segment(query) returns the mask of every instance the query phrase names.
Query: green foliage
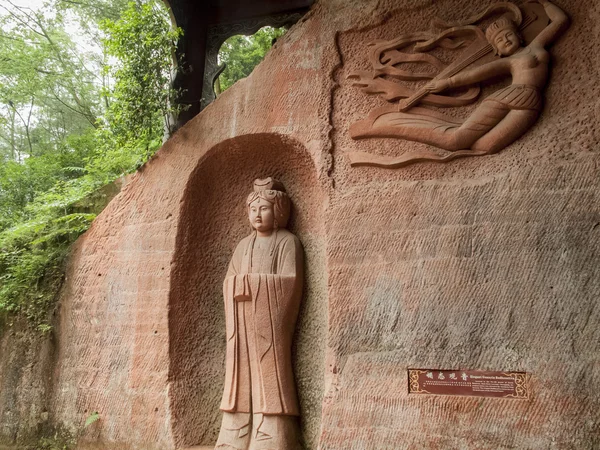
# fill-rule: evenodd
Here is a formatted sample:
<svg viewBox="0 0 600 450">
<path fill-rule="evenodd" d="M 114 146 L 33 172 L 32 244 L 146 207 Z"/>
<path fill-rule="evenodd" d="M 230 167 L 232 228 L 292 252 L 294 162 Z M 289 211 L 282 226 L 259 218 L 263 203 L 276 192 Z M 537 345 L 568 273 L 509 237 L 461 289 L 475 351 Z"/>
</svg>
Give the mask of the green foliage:
<svg viewBox="0 0 600 450">
<path fill-rule="evenodd" d="M 100 419 L 100 416 L 98 412 L 94 412 L 89 416 L 87 418 L 85 422 L 84 427 L 85 428 L 89 427 L 89 426 Z"/>
<path fill-rule="evenodd" d="M 63 263 L 72 242 L 89 226 L 95 215 L 74 213 L 70 215 L 27 221 L 0 234 L 0 308 L 10 312 L 19 312 L 24 314 L 35 324 L 43 324 L 47 310 L 53 304 L 64 274 Z"/>
<path fill-rule="evenodd" d="M 127 3 L 122 0 L 106 0 L 83 3 L 58 0 L 37 11 L 14 4 L 9 1 L 0 5 L 0 99 L 0 314 L 25 314 L 42 333 L 51 330 L 45 320 L 56 299 L 64 274 L 64 263 L 72 243 L 90 226 L 97 212 L 81 207 L 99 188 L 142 166 L 160 146 L 171 121 L 176 94 L 170 87 L 173 65 L 172 56 L 179 31 L 170 29 L 170 20 L 160 0 L 149 0 Z M 87 48 L 79 48 L 65 30 L 74 13 L 82 20 L 80 31 L 87 39 Z"/>
<path fill-rule="evenodd" d="M 263 27 L 251 36 L 236 35 L 229 38 L 224 42 L 219 51 L 218 58 L 220 64 L 226 64 L 226 69 L 219 75 L 217 90 L 223 92 L 240 79 L 248 76 L 254 68 L 264 57 L 272 45 L 274 40 L 282 36 L 287 30 L 283 27 L 279 28 Z"/>
<path fill-rule="evenodd" d="M 51 325 L 44 323 L 42 323 L 37 326 L 37 330 L 44 334 L 47 333 L 48 333 L 53 330 L 53 327 Z"/>
<path fill-rule="evenodd" d="M 71 450 L 75 448 L 77 443 L 77 438 L 64 428 L 52 431 L 48 436 L 41 437 L 34 445 L 26 446 L 24 450 Z"/>
<path fill-rule="evenodd" d="M 73 440 L 65 440 L 60 437 L 54 438 L 55 437 L 49 438 L 44 437 L 39 440 L 35 447 L 28 447 L 32 450 L 70 450 L 75 448 L 76 442 Z"/>
<path fill-rule="evenodd" d="M 65 19 L 63 15 L 47 9 L 35 11 L 29 8 L 17 6 L 8 0 L 0 5 L 0 27 L 2 31 L 0 38 L 0 124 L 0 159 L 20 161 L 27 157 L 68 151 L 64 141 L 67 134 L 80 133 L 93 126 L 100 111 L 95 85 L 98 80 L 97 73 L 82 62 L 80 56 L 72 50 L 76 45 L 65 31 Z"/>
<path fill-rule="evenodd" d="M 180 29 L 171 30 L 166 12 L 154 2 L 140 4 L 131 2 L 118 21 L 105 20 L 102 25 L 108 36 L 104 41 L 107 54 L 116 58 L 119 62 L 110 71 L 116 82 L 112 93 L 113 101 L 107 113 L 108 129 L 118 137 L 118 144 L 140 139 L 150 141 L 161 135 L 165 127 L 170 128 L 173 124 L 170 117 L 173 112 L 173 100 L 176 94 L 171 88 L 172 80 L 170 67 L 173 63 L 173 52 L 175 44 L 181 33 Z"/>
<path fill-rule="evenodd" d="M 23 450 L 72 450 L 78 447 L 77 444 L 89 426 L 100 420 L 100 416 L 98 412 L 94 412 L 86 418 L 84 425 L 74 430 L 61 425 L 49 427 L 45 427 L 39 431 L 42 435 L 35 439 L 35 443 L 29 444 L 24 442 L 20 444 L 19 448 L 23 448 Z"/>
</svg>

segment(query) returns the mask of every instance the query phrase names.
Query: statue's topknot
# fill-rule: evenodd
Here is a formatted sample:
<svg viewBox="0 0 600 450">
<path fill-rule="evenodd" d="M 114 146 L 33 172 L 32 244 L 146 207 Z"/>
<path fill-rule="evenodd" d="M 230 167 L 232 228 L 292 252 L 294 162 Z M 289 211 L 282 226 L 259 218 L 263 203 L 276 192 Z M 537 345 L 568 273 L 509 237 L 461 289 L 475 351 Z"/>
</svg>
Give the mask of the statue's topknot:
<svg viewBox="0 0 600 450">
<path fill-rule="evenodd" d="M 279 181 L 271 177 L 268 177 L 264 179 L 256 179 L 254 182 L 254 191 L 256 192 L 266 190 L 273 190 L 275 191 L 286 192 L 284 185 Z"/>
</svg>

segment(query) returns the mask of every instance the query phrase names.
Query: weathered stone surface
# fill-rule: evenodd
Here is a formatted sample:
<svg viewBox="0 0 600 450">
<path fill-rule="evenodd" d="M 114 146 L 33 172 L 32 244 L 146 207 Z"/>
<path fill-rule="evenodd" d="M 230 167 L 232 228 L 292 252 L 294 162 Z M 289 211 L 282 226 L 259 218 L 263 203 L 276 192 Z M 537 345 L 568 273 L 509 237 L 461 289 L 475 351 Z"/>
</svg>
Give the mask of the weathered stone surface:
<svg viewBox="0 0 600 450">
<path fill-rule="evenodd" d="M 598 163 L 600 135 L 600 85 L 597 79 L 600 56 L 592 44 L 600 39 L 600 6 L 586 1 L 555 1 L 571 17 L 571 27 L 552 49 L 551 73 L 540 118 L 524 136 L 498 154 L 438 165 L 418 164 L 395 171 L 369 167 L 351 169 L 345 152 L 368 151 L 390 155 L 424 148 L 424 144 L 384 139 L 354 141 L 347 130 L 382 100 L 363 96 L 345 78 L 352 71 L 364 69 L 367 41 L 427 28 L 432 15 L 459 20 L 482 7 L 476 0 L 416 1 L 369 1 L 323 0 L 279 42 L 249 78 L 239 82 L 176 134 L 108 206 L 78 243 L 72 259 L 60 310 L 57 365 L 51 408 L 53 422 L 79 426 L 91 411 L 99 411 L 101 419 L 84 433 L 80 448 L 168 449 L 215 444 L 220 418 L 218 407 L 223 384 L 225 347 L 221 284 L 235 242 L 248 233 L 239 196 L 254 178 L 272 175 L 284 181 L 297 208 L 290 229 L 302 240 L 306 254 L 307 282 L 299 320 L 295 362 L 305 443 L 310 449 L 484 449 L 525 448 L 592 449 L 600 446 L 600 360 L 600 181 Z M 531 372 L 531 401 L 407 395 L 406 369 L 410 367 Z"/>
<path fill-rule="evenodd" d="M 9 445 L 17 443 L 29 442 L 34 439 L 38 433 L 48 425 L 49 414 L 48 409 L 52 386 L 52 365 L 54 354 L 54 343 L 48 335 L 43 335 L 28 328 L 28 324 L 24 320 L 4 322 L 0 317 L 0 449 L 4 444 Z"/>
<path fill-rule="evenodd" d="M 321 72 L 318 21 L 291 30 L 286 41 L 279 42 L 252 77 L 242 81 L 177 133 L 133 179 L 107 208 L 79 242 L 73 256 L 62 307 L 59 331 L 61 339 L 54 404 L 58 422 L 75 423 L 91 411 L 99 411 L 101 419 L 80 440 L 84 448 L 98 441 L 116 448 L 162 449 L 215 442 L 220 420 L 219 402 L 222 392 L 224 368 L 224 318 L 221 285 L 234 243 L 249 232 L 240 195 L 256 177 L 271 174 L 282 180 L 293 197 L 302 192 L 295 204 L 296 209 L 290 228 L 304 244 L 307 273 L 295 347 L 296 371 L 305 441 L 316 447 L 320 423 L 326 337 L 327 306 L 323 209 L 326 205 L 329 135 L 329 89 L 333 82 L 315 88 L 314 81 Z M 260 90 L 266 79 L 272 79 L 269 96 Z M 278 63 L 284 55 L 296 55 L 283 66 Z M 322 102 L 304 101 L 320 95 Z M 306 54 L 314 61 L 307 65 Z"/>
<path fill-rule="evenodd" d="M 459 161 L 446 167 L 424 164 L 395 171 L 350 169 L 342 151 L 334 151 L 336 191 L 352 193 L 332 196 L 327 221 L 330 320 L 330 367 L 320 443 L 322 449 L 363 448 L 596 448 L 598 441 L 600 396 L 588 387 L 599 383 L 600 373 L 591 367 L 598 364 L 600 314 L 597 301 L 600 290 L 598 259 L 599 203 L 597 101 L 598 86 L 592 67 L 599 65 L 598 58 L 580 45 L 600 12 L 572 2 L 563 4 L 575 25 L 553 49 L 552 72 L 541 119 L 528 134 L 499 154 L 479 162 Z M 390 15 L 385 24 L 341 34 L 338 41 L 344 64 L 335 74 L 340 86 L 334 93 L 334 148 L 392 154 L 425 148 L 419 144 L 382 139 L 366 142 L 353 142 L 347 132 L 348 123 L 365 116 L 374 105 L 361 101 L 344 79 L 362 61 L 367 50 L 361 43 L 393 36 L 409 22 L 414 30 L 423 28 L 434 14 L 458 20 L 481 6 L 477 2 L 439 2 L 427 9 L 400 9 Z M 428 367 L 531 371 L 534 396 L 530 402 L 442 397 L 416 398 L 406 395 L 406 367 Z M 360 253 L 352 243 L 361 240 L 368 251 Z"/>
</svg>

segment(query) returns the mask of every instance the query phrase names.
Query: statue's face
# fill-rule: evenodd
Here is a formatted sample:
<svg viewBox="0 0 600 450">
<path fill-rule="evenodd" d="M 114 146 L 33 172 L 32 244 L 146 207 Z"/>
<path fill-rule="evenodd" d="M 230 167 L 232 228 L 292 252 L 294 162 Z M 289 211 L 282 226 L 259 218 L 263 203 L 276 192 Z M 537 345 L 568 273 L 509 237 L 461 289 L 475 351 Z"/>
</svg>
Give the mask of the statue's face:
<svg viewBox="0 0 600 450">
<path fill-rule="evenodd" d="M 492 44 L 496 49 L 498 54 L 502 56 L 509 56 L 515 53 L 520 47 L 520 41 L 519 37 L 516 33 L 512 28 L 506 28 L 498 33 L 495 37 Z"/>
<path fill-rule="evenodd" d="M 259 197 L 249 205 L 249 219 L 253 228 L 260 232 L 268 232 L 273 230 L 275 221 L 274 208 L 273 204 Z"/>
</svg>

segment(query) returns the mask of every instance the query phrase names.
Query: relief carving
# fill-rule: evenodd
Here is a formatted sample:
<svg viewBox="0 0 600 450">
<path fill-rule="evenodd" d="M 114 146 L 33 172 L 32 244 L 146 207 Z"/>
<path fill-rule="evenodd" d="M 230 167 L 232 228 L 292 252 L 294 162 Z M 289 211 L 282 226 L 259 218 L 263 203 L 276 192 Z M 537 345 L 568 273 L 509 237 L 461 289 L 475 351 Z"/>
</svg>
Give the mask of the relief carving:
<svg viewBox="0 0 600 450">
<path fill-rule="evenodd" d="M 303 249 L 297 237 L 285 229 L 290 213 L 290 199 L 279 181 L 268 178 L 254 181 L 254 190 L 247 198 L 246 205 L 253 232 L 238 244 L 230 263 L 223 287 L 226 322 L 226 376 L 221 408 L 224 414 L 216 449 L 298 449 L 298 423 L 299 407 L 291 362 L 291 346 L 302 293 L 303 277 Z"/>
<path fill-rule="evenodd" d="M 348 77 L 367 94 L 379 96 L 392 104 L 372 110 L 367 118 L 353 124 L 349 129 L 352 139 L 377 138 L 398 138 L 428 144 L 450 152 L 444 155 L 428 150 L 392 157 L 359 152 L 348 152 L 352 166 L 374 166 L 395 168 L 422 161 L 446 162 L 459 157 L 487 155 L 498 152 L 522 136 L 536 122 L 542 107 L 542 91 L 547 81 L 550 56 L 546 49 L 568 26 L 568 18 L 562 10 L 548 1 L 544 0 L 538 3 L 527 3 L 520 8 L 509 2 L 495 3 L 479 14 L 461 23 L 447 23 L 435 18 L 431 31 L 409 33 L 390 41 L 371 42 L 370 60 L 373 70 L 353 72 Z M 508 76 L 512 78 L 511 84 L 485 97 L 467 119 L 462 120 L 426 106 L 449 108 L 472 104 L 478 100 L 481 88 L 480 83 Z M 484 31 L 477 24 L 494 16 L 498 17 Z"/>
</svg>

